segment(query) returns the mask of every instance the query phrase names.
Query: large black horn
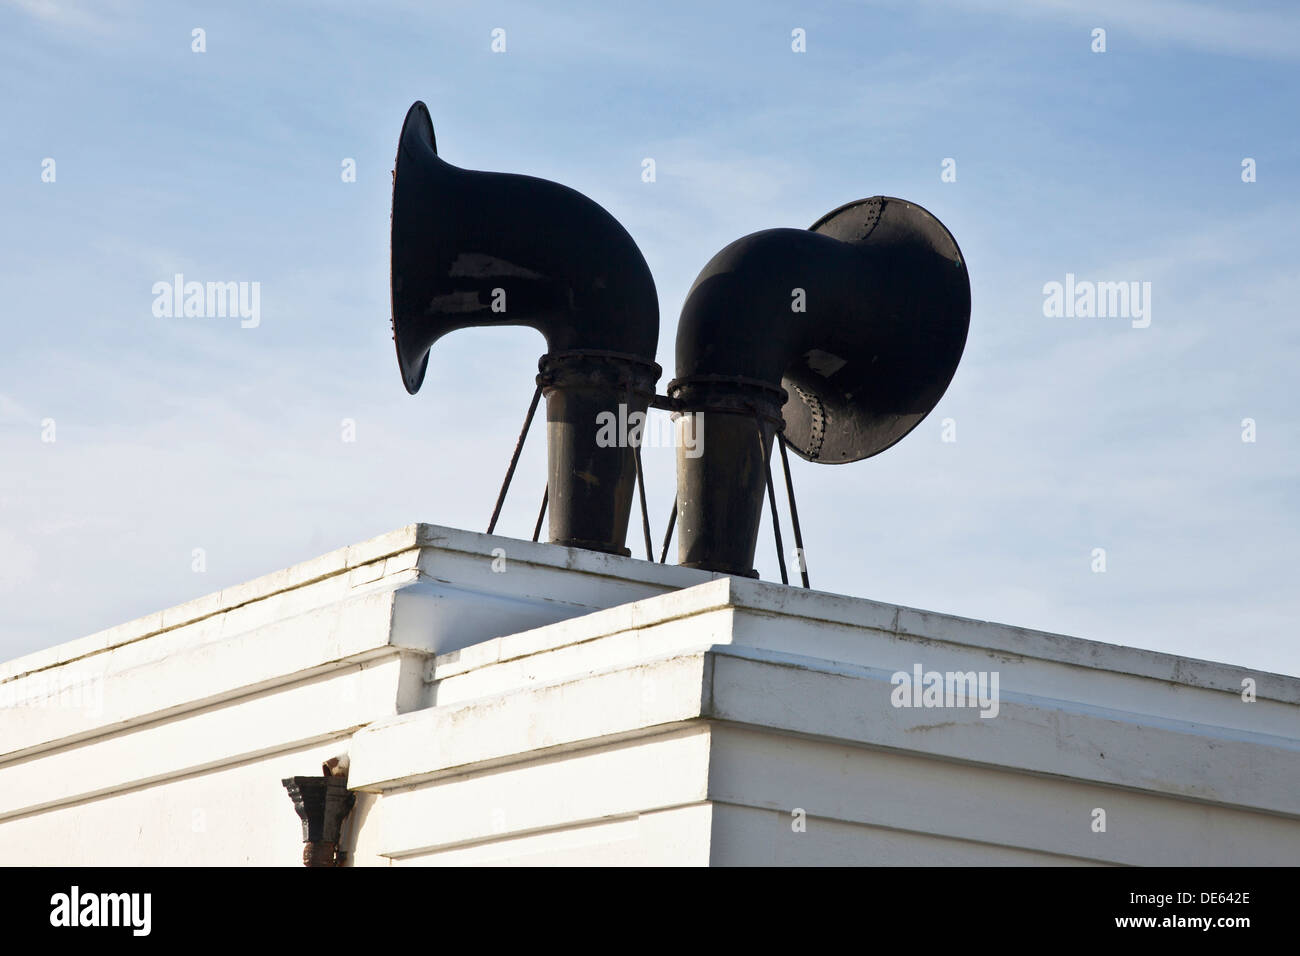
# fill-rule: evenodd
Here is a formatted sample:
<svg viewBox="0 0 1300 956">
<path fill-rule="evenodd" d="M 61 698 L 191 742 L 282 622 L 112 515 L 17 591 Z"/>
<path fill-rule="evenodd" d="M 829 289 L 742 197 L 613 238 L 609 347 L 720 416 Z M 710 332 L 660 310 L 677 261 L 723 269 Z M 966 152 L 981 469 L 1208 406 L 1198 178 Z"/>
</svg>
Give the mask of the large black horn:
<svg viewBox="0 0 1300 956">
<path fill-rule="evenodd" d="M 549 349 L 539 362 L 538 383 L 547 398 L 549 526 L 553 543 L 623 554 L 636 471 L 632 448 L 598 441 L 597 415 L 609 411 L 619 422 L 646 409 L 661 369 L 654 362 L 658 336 L 658 303 L 652 276 L 636 244 L 617 220 L 589 198 L 561 184 L 526 176 L 459 169 L 439 158 L 431 118 L 423 102 L 413 104 L 403 125 L 394 171 L 391 252 L 392 330 L 404 384 L 414 394 L 424 381 L 430 348 L 446 333 L 471 326 L 524 325 L 541 331 Z"/>
<path fill-rule="evenodd" d="M 969 325 L 970 289 L 965 263 L 955 240 L 939 220 L 918 205 L 884 196 L 848 203 L 819 220 L 810 230 L 771 229 L 732 242 L 714 257 L 695 280 L 683 308 L 676 343 L 677 376 L 668 389 L 681 413 L 678 427 L 694 429 L 693 440 L 678 443 L 679 561 L 684 565 L 751 577 L 764 493 L 766 457 L 771 454 L 773 434 L 783 428 L 787 442 L 805 460 L 843 464 L 875 455 L 899 441 L 933 409 L 950 383 L 963 351 Z"/>
</svg>

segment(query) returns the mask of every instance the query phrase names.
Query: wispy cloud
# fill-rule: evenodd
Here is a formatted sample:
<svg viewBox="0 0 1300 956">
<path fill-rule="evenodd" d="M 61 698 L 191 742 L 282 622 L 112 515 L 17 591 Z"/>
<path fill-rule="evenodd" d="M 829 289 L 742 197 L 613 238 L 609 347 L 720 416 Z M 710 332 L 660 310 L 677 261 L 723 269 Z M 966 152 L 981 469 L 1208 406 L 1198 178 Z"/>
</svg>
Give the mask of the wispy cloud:
<svg viewBox="0 0 1300 956">
<path fill-rule="evenodd" d="M 47 26 L 58 29 L 104 35 L 115 31 L 120 15 L 128 6 L 121 0 L 104 0 L 100 3 L 93 0 L 3 0 L 4 4 Z"/>
<path fill-rule="evenodd" d="M 550 176 L 587 192 L 622 219 L 653 265 L 662 310 L 660 358 L 671 378 L 676 313 L 696 273 L 724 244 L 759 228 L 805 225 L 842 202 L 886 191 L 925 204 L 954 231 L 971 265 L 975 302 L 966 357 L 940 407 L 908 440 L 869 462 L 835 468 L 793 463 L 814 584 L 819 588 L 1300 673 L 1293 637 L 1298 599 L 1285 590 L 1300 513 L 1292 488 L 1300 455 L 1292 370 L 1300 358 L 1293 319 L 1299 279 L 1289 258 L 1300 194 L 1278 158 L 1300 154 L 1295 128 L 1278 123 L 1286 93 L 1267 83 L 1300 46 L 1284 7 L 1214 8 L 1192 2 L 1009 4 L 989 0 L 812 8 L 799 17 L 776 5 L 666 3 L 633 16 L 597 3 L 560 14 L 521 7 L 355 6 L 235 2 L 220 8 L 208 54 L 195 54 L 165 5 L 9 2 L 30 34 L 123 29 L 123 44 L 99 44 L 92 62 L 30 46 L 30 63 L 6 65 L 6 224 L 0 240 L 7 305 L 0 387 L 0 657 L 78 636 L 414 520 L 483 528 L 531 390 L 542 338 L 529 329 L 465 331 L 438 342 L 425 390 L 410 398 L 395 375 L 386 286 L 389 171 L 402 110 L 416 97 L 428 100 L 455 163 Z M 1151 329 L 1043 317 L 1041 285 L 1070 271 L 1094 280 L 1151 280 L 1156 308 Z M 177 271 L 198 279 L 260 279 L 264 322 L 254 331 L 218 320 L 153 318 L 149 285 Z M 532 435 L 502 522 L 505 533 L 528 537 L 543 485 L 541 429 Z M 1087 75 L 1023 44 L 1076 31 L 1083 52 L 1092 26 L 1106 26 L 1115 61 L 1087 60 Z M 1216 81 L 1258 91 L 1213 128 L 1186 88 L 1206 79 L 1209 52 Z M 654 533 L 661 534 L 675 484 L 672 456 L 657 448 L 645 455 Z M 1241 155 L 1261 156 L 1259 183 L 1238 180 Z M 507 27 L 511 53 L 493 57 L 487 31 Z M 768 535 L 756 558 L 765 577 L 777 574 Z M 793 25 L 809 26 L 808 53 L 789 50 Z M 39 161 L 58 157 L 59 183 L 40 183 Z M 1148 74 L 1129 50 L 1168 52 Z M 1111 570 L 1093 575 L 1087 555 L 1108 547 Z M 1260 442 L 1241 443 L 1239 421 L 1258 418 Z M 358 158 L 358 183 L 339 181 L 342 157 Z M 944 156 L 958 157 L 958 182 L 938 180 Z M 657 182 L 639 180 L 645 156 L 657 160 Z M 57 421 L 58 442 L 41 442 L 42 419 Z M 207 549 L 207 572 L 191 571 L 193 548 Z M 958 441 L 940 441 L 943 418 L 956 420 Z M 341 420 L 355 420 L 357 442 L 342 441 Z"/>
<path fill-rule="evenodd" d="M 1039 20 L 1056 19 L 1082 27 L 1107 29 L 1109 51 L 1123 50 L 1127 44 L 1178 47 L 1217 54 L 1287 60 L 1300 59 L 1300 19 L 1289 4 L 1264 6 L 1245 3 L 1213 4 L 1180 0 L 1145 0 L 1139 4 L 1130 0 L 929 0 L 943 6 L 993 15 Z"/>
</svg>

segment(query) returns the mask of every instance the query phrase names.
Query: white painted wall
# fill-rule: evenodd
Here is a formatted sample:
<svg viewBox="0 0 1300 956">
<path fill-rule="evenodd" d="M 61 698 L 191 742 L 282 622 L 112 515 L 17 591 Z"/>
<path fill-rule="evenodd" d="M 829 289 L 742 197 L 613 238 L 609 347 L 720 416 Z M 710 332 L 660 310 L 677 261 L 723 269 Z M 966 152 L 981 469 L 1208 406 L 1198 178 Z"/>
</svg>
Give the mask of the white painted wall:
<svg viewBox="0 0 1300 956">
<path fill-rule="evenodd" d="M 765 583 L 424 525 L 414 526 L 97 635 L 0 665 L 0 864 L 301 864 L 301 830 L 280 778 L 317 772 L 323 759 L 347 751 L 358 800 L 343 841 L 356 865 L 565 864 L 1293 864 L 1300 859 L 1300 680 Z M 998 716 L 981 717 L 977 708 L 897 708 L 891 674 L 922 670 L 998 672 Z M 1257 700 L 1242 700 L 1245 680 L 1255 683 Z M 50 688 L 80 689 L 50 701 Z"/>
</svg>

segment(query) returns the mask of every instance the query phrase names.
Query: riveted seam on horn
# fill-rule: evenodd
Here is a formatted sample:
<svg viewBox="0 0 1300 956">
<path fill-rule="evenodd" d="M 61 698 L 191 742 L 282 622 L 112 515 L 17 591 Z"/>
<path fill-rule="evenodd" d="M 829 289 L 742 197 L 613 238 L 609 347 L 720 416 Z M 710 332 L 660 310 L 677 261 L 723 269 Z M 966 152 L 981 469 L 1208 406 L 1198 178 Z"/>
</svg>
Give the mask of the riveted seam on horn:
<svg viewBox="0 0 1300 956">
<path fill-rule="evenodd" d="M 790 382 L 791 386 L 809 409 L 811 419 L 809 445 L 804 454 L 807 459 L 814 461 L 819 459 L 826 433 L 825 423 L 826 419 L 824 405 L 816 395 L 805 391 L 795 384 Z"/>
<path fill-rule="evenodd" d="M 865 201 L 866 218 L 855 239 L 861 241 L 868 237 L 878 224 L 882 213 L 884 202 L 883 197 L 871 197 Z"/>
</svg>

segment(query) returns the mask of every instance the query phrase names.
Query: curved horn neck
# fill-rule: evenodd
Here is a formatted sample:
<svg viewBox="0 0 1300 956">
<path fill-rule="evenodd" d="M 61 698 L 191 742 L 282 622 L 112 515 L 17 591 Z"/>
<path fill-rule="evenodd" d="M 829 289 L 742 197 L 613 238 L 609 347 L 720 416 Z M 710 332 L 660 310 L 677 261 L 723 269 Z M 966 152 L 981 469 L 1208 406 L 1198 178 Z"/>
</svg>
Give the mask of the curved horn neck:
<svg viewBox="0 0 1300 956">
<path fill-rule="evenodd" d="M 645 410 L 660 371 L 654 360 L 658 338 L 658 302 L 652 275 L 633 239 L 607 211 L 581 193 L 556 183 L 527 176 L 460 169 L 440 158 L 428 109 L 417 101 L 403 124 L 394 173 L 391 276 L 393 331 L 404 386 L 414 394 L 424 381 L 430 350 L 443 335 L 470 326 L 520 325 L 538 329 L 548 341 L 538 381 L 547 398 L 548 474 L 551 541 L 622 554 L 636 470 L 631 448 L 598 445 L 598 414 Z"/>
<path fill-rule="evenodd" d="M 690 457 L 686 441 L 678 446 L 679 561 L 684 565 L 750 576 L 765 493 L 764 459 L 771 455 L 773 434 L 782 429 L 790 446 L 805 459 L 822 463 L 845 463 L 874 455 L 896 443 L 927 415 L 945 391 L 963 351 L 969 320 L 969 282 L 959 248 L 941 223 L 918 205 L 876 196 L 840 208 L 807 230 L 774 229 L 752 234 L 728 245 L 706 265 L 687 296 L 677 334 L 677 377 L 668 389 L 683 414 L 681 427 L 703 429 L 702 454 Z"/>
</svg>

